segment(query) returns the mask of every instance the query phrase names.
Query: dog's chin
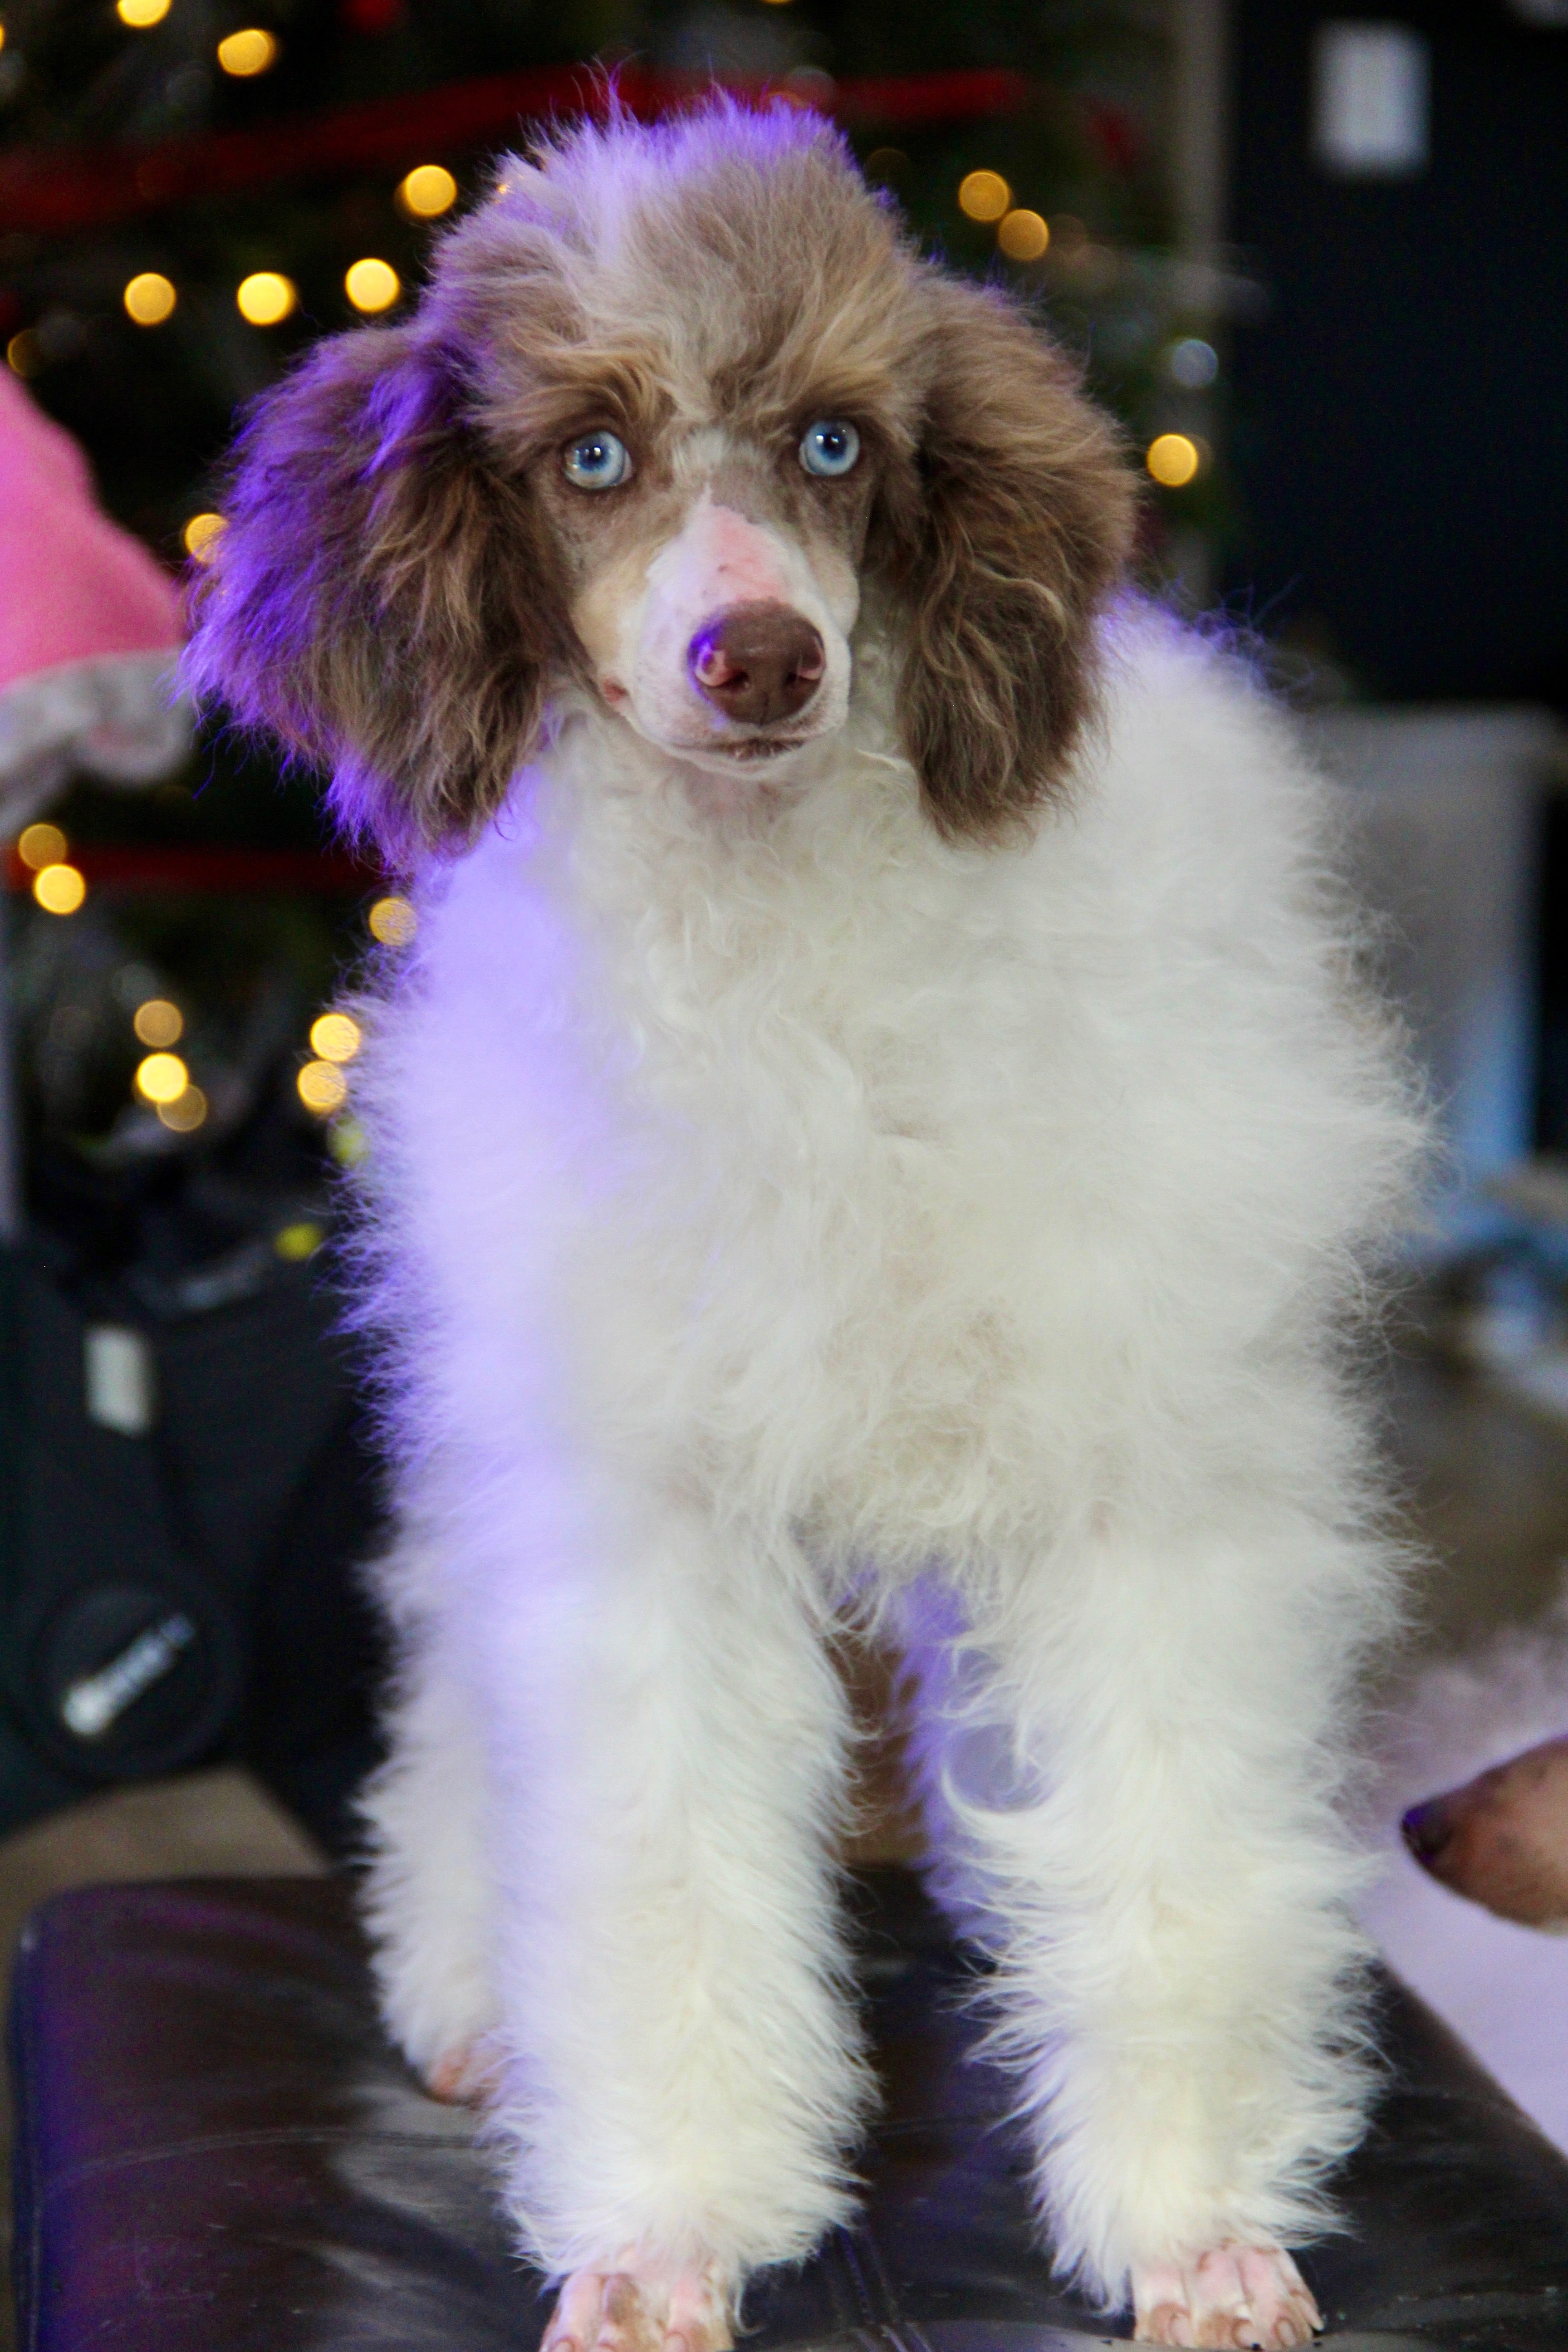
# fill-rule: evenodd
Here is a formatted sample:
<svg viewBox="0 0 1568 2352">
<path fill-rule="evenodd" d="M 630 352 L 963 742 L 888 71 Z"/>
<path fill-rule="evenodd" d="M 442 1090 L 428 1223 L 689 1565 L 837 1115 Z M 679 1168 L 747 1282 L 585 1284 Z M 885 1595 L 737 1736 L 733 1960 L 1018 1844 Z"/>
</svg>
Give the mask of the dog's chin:
<svg viewBox="0 0 1568 2352">
<path fill-rule="evenodd" d="M 688 772 L 694 783 L 702 779 L 709 788 L 700 796 L 727 805 L 740 805 L 748 796 L 763 800 L 805 782 L 816 772 L 825 751 L 842 731 L 844 720 L 789 731 L 712 733 L 692 738 L 651 727 L 630 705 L 623 705 L 616 714 L 646 741 Z"/>
<path fill-rule="evenodd" d="M 823 756 L 841 730 L 836 726 L 805 736 L 751 737 L 726 743 L 710 740 L 697 745 L 671 744 L 666 748 L 679 763 L 688 802 L 700 815 L 727 828 L 738 824 L 743 830 L 768 824 L 802 800 L 820 769 Z"/>
<path fill-rule="evenodd" d="M 772 778 L 800 772 L 811 750 L 829 740 L 827 730 L 802 737 L 752 737 L 731 741 L 707 740 L 695 744 L 668 743 L 665 748 L 675 757 L 710 774 L 731 776 L 745 773 Z"/>
</svg>

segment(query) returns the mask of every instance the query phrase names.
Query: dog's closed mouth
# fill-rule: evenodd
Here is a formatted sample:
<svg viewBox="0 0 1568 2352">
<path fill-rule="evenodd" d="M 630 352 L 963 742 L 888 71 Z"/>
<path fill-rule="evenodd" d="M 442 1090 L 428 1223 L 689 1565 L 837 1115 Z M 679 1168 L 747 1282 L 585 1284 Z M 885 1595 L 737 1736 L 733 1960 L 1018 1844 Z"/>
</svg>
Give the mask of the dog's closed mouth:
<svg viewBox="0 0 1568 2352">
<path fill-rule="evenodd" d="M 742 761 L 767 760 L 798 748 L 807 739 L 800 737 L 776 739 L 752 739 L 737 743 L 722 743 L 712 747 L 731 758 Z"/>
</svg>

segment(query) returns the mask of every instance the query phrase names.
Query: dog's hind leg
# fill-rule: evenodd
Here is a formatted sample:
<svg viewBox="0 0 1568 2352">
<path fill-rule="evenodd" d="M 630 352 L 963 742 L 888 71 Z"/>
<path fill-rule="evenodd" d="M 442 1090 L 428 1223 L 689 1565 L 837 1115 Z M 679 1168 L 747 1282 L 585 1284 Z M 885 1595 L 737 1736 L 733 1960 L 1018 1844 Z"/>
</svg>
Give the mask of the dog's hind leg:
<svg viewBox="0 0 1568 2352">
<path fill-rule="evenodd" d="M 997 1953 L 998 2045 L 1022 2073 L 1041 2205 L 1060 2263 L 1111 2303 L 1134 2291 L 1140 2335 L 1168 2343 L 1282 2346 L 1306 2343 L 1316 2311 L 1282 2249 L 1322 2226 L 1321 2176 L 1358 2138 L 1369 2083 L 1357 2052 L 1360 1941 L 1347 1911 L 1359 1864 L 1334 1811 L 1347 1649 L 1380 1604 L 1381 1560 L 1304 1509 L 1231 1494 L 1205 1524 L 1103 1530 L 1071 1556 L 1038 1561 L 978 1627 L 966 1674 L 947 1678 L 947 1705 L 967 1721 L 967 1751 L 1006 1763 L 999 1795 L 965 1788 L 957 1769 L 946 1775 L 946 1826 L 958 1842 L 968 1915 Z"/>
<path fill-rule="evenodd" d="M 591 2352 L 639 2352 L 684 2336 L 688 2352 L 713 2352 L 750 2269 L 805 2253 L 848 2204 L 843 2158 L 867 2090 L 845 1989 L 830 1850 L 845 1768 L 846 1704 L 793 1546 L 766 1554 L 665 1496 L 620 1491 L 612 1471 L 546 1465 L 518 1488 L 515 1517 L 490 1500 L 467 1573 L 470 1674 L 487 1751 L 503 2064 L 489 2109 L 490 2131 L 506 2154 L 508 2200 L 528 2250 L 564 2284 L 551 2341 Z"/>
<path fill-rule="evenodd" d="M 400 1687 L 388 1721 L 391 1753 L 360 1800 L 372 1858 L 363 1897 L 384 2018 L 393 2037 L 435 2093 L 445 2099 L 472 2097 L 484 2086 L 486 2038 L 497 2022 L 493 1959 L 490 1868 L 485 1836 L 483 1755 L 470 1695 L 435 1636 L 415 1641 L 405 1625 Z"/>
</svg>

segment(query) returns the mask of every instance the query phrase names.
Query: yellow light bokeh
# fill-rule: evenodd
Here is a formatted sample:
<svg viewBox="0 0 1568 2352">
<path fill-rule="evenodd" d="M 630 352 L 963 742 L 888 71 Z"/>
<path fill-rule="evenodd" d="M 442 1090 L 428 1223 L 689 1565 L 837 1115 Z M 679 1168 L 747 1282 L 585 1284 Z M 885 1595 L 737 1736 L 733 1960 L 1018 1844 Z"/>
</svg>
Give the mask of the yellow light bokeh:
<svg viewBox="0 0 1568 2352">
<path fill-rule="evenodd" d="M 356 310 L 365 314 L 375 314 L 389 309 L 397 299 L 401 291 L 401 283 L 396 272 L 384 261 L 372 257 L 355 260 L 345 274 L 344 288 L 350 301 Z"/>
<path fill-rule="evenodd" d="M 178 1007 L 168 1000 L 154 998 L 144 1001 L 135 1011 L 132 1024 L 134 1033 L 140 1042 L 151 1048 L 166 1048 L 177 1043 L 184 1033 L 184 1018 Z"/>
<path fill-rule="evenodd" d="M 1042 215 L 1033 210 L 1016 209 L 1008 212 L 998 225 L 997 237 L 1000 249 L 1011 259 L 1020 262 L 1033 261 L 1041 257 L 1047 249 L 1050 235 L 1047 224 Z"/>
<path fill-rule="evenodd" d="M 369 910 L 367 923 L 372 935 L 382 944 L 397 947 L 407 945 L 415 936 L 417 925 L 416 911 L 407 899 L 397 896 L 388 896 L 374 902 Z"/>
<path fill-rule="evenodd" d="M 359 1024 L 350 1015 L 336 1012 L 328 1012 L 319 1016 L 311 1025 L 309 1037 L 311 1050 L 318 1057 L 335 1064 L 343 1064 L 352 1060 L 361 1049 L 362 1034 Z"/>
<path fill-rule="evenodd" d="M 298 290 L 287 277 L 272 271 L 260 271 L 247 277 L 237 289 L 236 300 L 242 316 L 254 326 L 270 326 L 280 322 L 290 315 L 298 304 Z"/>
<path fill-rule="evenodd" d="M 450 172 L 437 164 L 424 164 L 410 170 L 396 190 L 397 200 L 405 213 L 418 220 L 433 219 L 446 213 L 456 201 L 458 192 L 458 183 Z"/>
<path fill-rule="evenodd" d="M 44 363 L 42 351 L 34 329 L 25 328 L 10 338 L 6 345 L 6 360 L 13 372 L 24 379 L 33 378 L 40 373 Z"/>
<path fill-rule="evenodd" d="M 171 1101 L 160 1101 L 154 1106 L 159 1121 L 167 1129 L 179 1134 L 192 1132 L 205 1123 L 208 1110 L 208 1100 L 202 1089 L 194 1084 L 187 1084 L 182 1092 Z"/>
<path fill-rule="evenodd" d="M 36 822 L 24 829 L 16 843 L 17 854 L 22 863 L 33 871 L 65 861 L 68 852 L 67 836 L 58 826 L 47 822 Z"/>
<path fill-rule="evenodd" d="M 341 1069 L 330 1061 L 320 1059 L 306 1064 L 299 1072 L 296 1083 L 300 1098 L 308 1109 L 319 1116 L 324 1117 L 340 1108 L 347 1096 L 347 1082 Z"/>
<path fill-rule="evenodd" d="M 0 22 L 0 51 L 3 51 L 5 39 L 5 29 L 4 24 Z"/>
<path fill-rule="evenodd" d="M 205 511 L 191 517 L 186 523 L 182 535 L 184 547 L 194 560 L 205 563 L 211 561 L 217 542 L 227 527 L 226 518 L 215 512 Z"/>
<path fill-rule="evenodd" d="M 145 1101 L 155 1106 L 174 1104 L 184 1093 L 190 1083 L 187 1066 L 182 1057 L 173 1053 L 160 1051 L 149 1055 L 138 1065 L 134 1080 L 136 1089 Z"/>
<path fill-rule="evenodd" d="M 217 61 L 225 73 L 236 78 L 249 78 L 264 72 L 274 63 L 279 52 L 279 43 L 272 34 L 260 28 L 251 27 L 237 31 L 218 42 L 216 49 Z"/>
<path fill-rule="evenodd" d="M 1008 184 L 999 173 L 987 170 L 971 172 L 961 183 L 958 192 L 959 205 L 967 216 L 980 222 L 999 221 L 1010 210 L 1012 193 Z"/>
<path fill-rule="evenodd" d="M 324 1238 L 324 1228 L 313 1220 L 300 1219 L 282 1227 L 274 1234 L 273 1244 L 276 1254 L 289 1263 L 302 1263 L 312 1255 Z"/>
<path fill-rule="evenodd" d="M 72 914 L 83 904 L 87 892 L 86 879 L 77 867 L 68 863 L 57 862 L 46 866 L 37 872 L 32 887 L 36 902 L 47 911 L 62 916 Z"/>
<path fill-rule="evenodd" d="M 1146 452 L 1145 462 L 1148 472 L 1155 481 L 1167 488 L 1181 488 L 1190 483 L 1200 470 L 1202 454 L 1196 443 L 1188 436 L 1177 433 L 1165 433 L 1156 436 Z"/>
<path fill-rule="evenodd" d="M 116 12 L 121 22 L 133 28 L 144 29 L 162 22 L 168 14 L 173 0 L 116 0 Z"/>
<path fill-rule="evenodd" d="M 327 1132 L 328 1149 L 339 1164 L 346 1168 L 353 1168 L 363 1164 L 368 1154 L 369 1145 L 365 1129 L 358 1118 L 347 1114 L 332 1118 Z"/>
<path fill-rule="evenodd" d="M 124 308 L 133 321 L 143 326 L 160 325 L 172 315 L 176 306 L 177 295 L 174 284 L 160 272 L 149 271 L 137 274 L 125 286 L 122 296 Z"/>
</svg>

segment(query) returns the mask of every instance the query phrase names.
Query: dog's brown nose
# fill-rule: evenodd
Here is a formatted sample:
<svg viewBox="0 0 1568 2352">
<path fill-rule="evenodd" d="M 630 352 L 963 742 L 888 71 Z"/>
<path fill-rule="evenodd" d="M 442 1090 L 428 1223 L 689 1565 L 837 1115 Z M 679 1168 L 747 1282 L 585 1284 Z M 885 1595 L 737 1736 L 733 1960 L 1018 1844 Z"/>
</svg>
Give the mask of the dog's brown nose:
<svg viewBox="0 0 1568 2352">
<path fill-rule="evenodd" d="M 799 614 L 779 602 L 759 602 L 729 606 L 710 618 L 691 639 L 688 656 L 690 675 L 698 691 L 728 719 L 742 724 L 762 726 L 795 716 L 815 694 L 826 669 L 824 647 L 819 632 Z"/>
</svg>

